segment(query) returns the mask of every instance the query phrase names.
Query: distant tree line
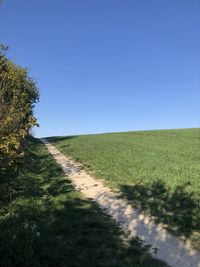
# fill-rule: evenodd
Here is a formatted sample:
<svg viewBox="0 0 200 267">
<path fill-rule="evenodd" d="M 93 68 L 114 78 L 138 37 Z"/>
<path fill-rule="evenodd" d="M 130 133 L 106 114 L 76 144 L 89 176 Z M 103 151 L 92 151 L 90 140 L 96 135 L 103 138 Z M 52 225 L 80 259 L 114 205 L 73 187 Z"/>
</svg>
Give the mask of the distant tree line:
<svg viewBox="0 0 200 267">
<path fill-rule="evenodd" d="M 0 193 L 8 193 L 12 188 L 12 182 L 18 171 L 21 162 L 24 156 L 24 141 L 33 126 L 38 125 L 33 113 L 34 104 L 39 100 L 39 92 L 35 82 L 28 74 L 28 70 L 15 64 L 5 56 L 7 48 L 5 45 L 0 45 L 0 188 Z"/>
</svg>

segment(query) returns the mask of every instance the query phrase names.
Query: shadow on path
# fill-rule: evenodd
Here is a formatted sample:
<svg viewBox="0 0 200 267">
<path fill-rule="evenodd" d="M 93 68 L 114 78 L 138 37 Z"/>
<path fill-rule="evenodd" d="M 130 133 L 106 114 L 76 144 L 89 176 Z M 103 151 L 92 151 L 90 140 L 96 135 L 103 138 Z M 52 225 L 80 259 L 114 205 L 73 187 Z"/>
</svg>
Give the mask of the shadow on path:
<svg viewBox="0 0 200 267">
<path fill-rule="evenodd" d="M 139 185 L 121 185 L 122 196 L 129 200 L 134 205 L 141 208 L 141 210 L 145 211 L 155 218 L 156 223 L 160 223 L 167 224 L 167 229 L 176 234 L 183 234 L 187 237 L 189 237 L 194 233 L 196 233 L 196 236 L 193 241 L 194 241 L 198 247 L 200 244 L 200 237 L 197 233 L 200 232 L 200 202 L 194 199 L 193 193 L 187 193 L 187 187 L 190 184 L 186 184 L 182 186 L 178 186 L 173 192 L 169 192 L 165 185 L 162 181 L 157 181 L 159 182 L 154 182 L 151 186 Z"/>
<path fill-rule="evenodd" d="M 146 267 L 156 267 L 167 266 L 161 262 L 154 259 L 149 255 L 147 247 L 143 247 L 141 243 L 138 239 L 133 239 L 129 244 L 125 244 L 120 237 L 122 233 L 119 227 L 115 224 L 111 218 L 104 214 L 96 204 L 81 197 L 79 193 L 75 192 L 71 184 L 67 179 L 63 177 L 63 172 L 55 163 L 51 156 L 48 155 L 42 144 L 35 140 L 30 140 L 27 145 L 29 148 L 29 153 L 21 175 L 16 179 L 15 188 L 15 192 L 13 200 L 10 204 L 0 211 L 0 266 L 3 267 L 44 267 L 106 267 Z"/>
</svg>

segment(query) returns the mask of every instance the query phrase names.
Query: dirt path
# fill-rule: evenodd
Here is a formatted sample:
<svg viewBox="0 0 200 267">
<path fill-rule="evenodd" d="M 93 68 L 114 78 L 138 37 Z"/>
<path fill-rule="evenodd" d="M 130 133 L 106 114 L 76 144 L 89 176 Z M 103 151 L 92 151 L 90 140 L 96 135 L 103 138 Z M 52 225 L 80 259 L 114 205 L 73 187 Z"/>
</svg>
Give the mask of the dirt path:
<svg viewBox="0 0 200 267">
<path fill-rule="evenodd" d="M 147 217 L 139 213 L 139 210 L 133 208 L 126 200 L 119 198 L 118 194 L 113 192 L 108 188 L 103 185 L 101 181 L 94 179 L 85 172 L 80 165 L 76 164 L 71 160 L 62 154 L 61 152 L 45 139 L 40 139 L 46 146 L 50 153 L 62 168 L 64 172 L 71 180 L 76 189 L 81 192 L 87 197 L 95 201 L 123 227 L 125 231 L 130 231 L 130 236 L 137 236 L 145 242 L 145 244 L 153 246 L 151 250 L 153 256 L 164 261 L 173 267 L 200 267 L 200 252 L 191 249 L 190 245 L 185 243 L 167 232 L 162 226 L 161 224 L 156 225 Z"/>
</svg>

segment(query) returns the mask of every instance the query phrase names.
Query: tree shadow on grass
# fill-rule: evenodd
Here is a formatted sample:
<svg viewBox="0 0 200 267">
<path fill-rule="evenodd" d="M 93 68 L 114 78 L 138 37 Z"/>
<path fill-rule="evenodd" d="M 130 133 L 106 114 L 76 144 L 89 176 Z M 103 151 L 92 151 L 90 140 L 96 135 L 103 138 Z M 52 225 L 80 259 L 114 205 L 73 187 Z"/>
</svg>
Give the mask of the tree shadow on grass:
<svg viewBox="0 0 200 267">
<path fill-rule="evenodd" d="M 173 192 L 170 192 L 162 181 L 157 181 L 152 184 L 147 186 L 143 185 L 121 185 L 122 196 L 126 198 L 133 204 L 137 207 L 141 208 L 142 211 L 145 211 L 152 216 L 153 216 L 156 222 L 166 224 L 168 229 L 175 234 L 182 234 L 188 238 L 195 233 L 200 232 L 200 202 L 194 199 L 193 194 L 188 192 L 187 189 L 188 183 L 182 186 L 178 186 Z M 197 246 L 200 248 L 200 240 L 198 237 L 197 240 L 194 240 Z"/>
<path fill-rule="evenodd" d="M 125 244 L 120 237 L 122 233 L 121 229 L 116 225 L 110 217 L 104 214 L 96 204 L 81 197 L 79 193 L 75 192 L 70 182 L 64 177 L 60 168 L 58 168 L 54 161 L 49 155 L 45 153 L 43 145 L 34 141 L 34 145 L 31 145 L 33 141 L 29 141 L 30 156 L 26 160 L 23 171 L 16 181 L 16 192 L 11 203 L 6 207 L 8 212 L 0 212 L 0 266 L 5 267 L 38 267 L 42 266 L 49 267 L 109 267 L 137 267 L 156 267 L 167 266 L 163 263 L 154 259 L 149 255 L 148 250 L 137 238 L 133 239 L 129 244 Z"/>
<path fill-rule="evenodd" d="M 49 141 L 54 143 L 66 140 L 73 139 L 78 137 L 80 136 L 75 135 L 73 136 L 58 136 L 50 137 L 46 137 L 47 141 L 48 139 Z"/>
<path fill-rule="evenodd" d="M 57 267 L 62 266 L 89 266 L 93 267 L 100 266 L 113 266 L 117 267 L 126 266 L 165 266 L 164 264 L 151 258 L 147 253 L 148 249 L 143 247 L 141 243 L 136 239 L 132 240 L 129 246 L 124 245 L 120 237 L 121 231 L 113 223 L 110 218 L 104 214 L 94 205 L 75 196 L 71 195 L 69 200 L 56 200 L 55 202 L 50 198 L 42 201 L 32 200 L 25 200 L 16 203 L 12 210 L 13 214 L 0 221 L 1 238 L 0 245 L 1 256 L 0 261 L 0 266 L 53 266 Z"/>
</svg>

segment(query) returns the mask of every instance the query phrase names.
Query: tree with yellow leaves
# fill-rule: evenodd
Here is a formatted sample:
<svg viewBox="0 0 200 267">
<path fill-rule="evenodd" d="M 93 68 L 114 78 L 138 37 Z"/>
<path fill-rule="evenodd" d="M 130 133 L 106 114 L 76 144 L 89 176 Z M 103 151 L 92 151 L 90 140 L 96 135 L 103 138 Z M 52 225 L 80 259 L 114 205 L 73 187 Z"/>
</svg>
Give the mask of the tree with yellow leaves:
<svg viewBox="0 0 200 267">
<path fill-rule="evenodd" d="M 4 186 L 10 184 L 18 168 L 18 164 L 23 156 L 23 141 L 28 135 L 31 128 L 38 124 L 33 114 L 34 103 L 38 102 L 39 96 L 38 89 L 33 79 L 29 78 L 27 69 L 18 66 L 6 58 L 5 52 L 8 48 L 2 45 L 0 47 L 0 184 Z"/>
</svg>

